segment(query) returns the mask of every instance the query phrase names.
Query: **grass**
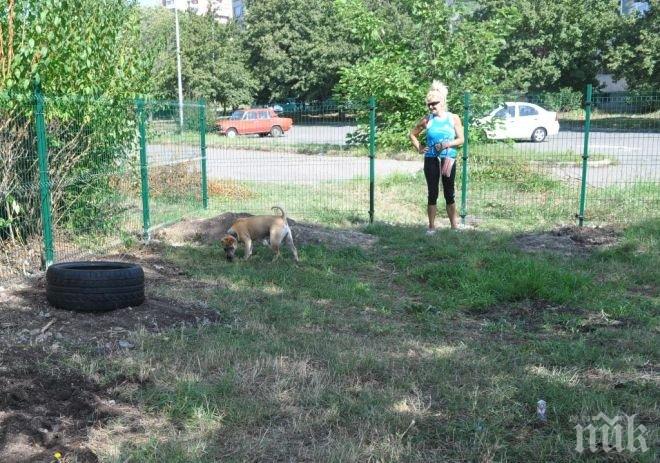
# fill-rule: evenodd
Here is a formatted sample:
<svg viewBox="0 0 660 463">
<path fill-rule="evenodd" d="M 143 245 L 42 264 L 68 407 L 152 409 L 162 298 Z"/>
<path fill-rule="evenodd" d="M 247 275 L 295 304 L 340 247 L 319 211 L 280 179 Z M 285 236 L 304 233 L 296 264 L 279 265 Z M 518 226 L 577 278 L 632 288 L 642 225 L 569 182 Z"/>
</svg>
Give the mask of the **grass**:
<svg viewBox="0 0 660 463">
<path fill-rule="evenodd" d="M 156 227 L 186 217 L 208 217 L 224 212 L 270 213 L 271 205 L 283 204 L 289 215 L 298 219 L 315 221 L 337 227 L 358 225 L 367 222 L 369 206 L 369 184 L 366 170 L 363 177 L 348 181 L 328 181 L 310 185 L 253 181 L 209 180 L 209 210 L 201 209 L 201 180 L 197 164 L 181 163 L 172 166 L 154 167 L 149 170 L 150 200 L 150 225 Z M 560 181 L 551 176 L 549 168 L 560 167 L 580 157 L 569 152 L 513 151 L 508 144 L 497 143 L 473 147 L 470 162 L 467 202 L 468 220 L 488 221 L 489 226 L 507 230 L 552 227 L 559 223 L 572 223 L 579 206 L 579 182 Z M 660 189 L 655 182 L 640 182 L 631 185 L 625 184 L 587 188 L 587 222 L 593 224 L 637 221 L 660 209 Z M 412 175 L 397 174 L 386 177 L 378 177 L 375 186 L 375 218 L 386 222 L 423 223 L 425 219 L 425 181 L 421 171 Z M 139 196 L 139 180 L 136 172 L 129 172 L 118 185 L 129 194 L 124 198 L 121 217 L 116 219 L 123 241 L 142 232 L 142 206 Z M 80 249 L 104 246 L 109 232 L 91 230 L 81 233 L 77 230 L 67 244 L 73 246 L 70 250 L 56 249 L 58 254 L 74 255 Z M 457 173 L 457 204 L 461 204 L 462 168 Z M 607 156 L 595 154 L 591 159 L 608 160 Z M 625 215 L 621 211 L 633 211 Z"/>
<path fill-rule="evenodd" d="M 591 122 L 592 130 L 626 130 L 638 132 L 656 132 L 660 131 L 660 110 L 652 112 L 638 114 L 618 113 L 615 111 L 604 111 L 594 110 L 591 114 Z M 560 122 L 564 128 L 571 126 L 578 128 L 582 128 L 584 124 L 584 112 L 571 112 L 560 115 Z"/>
<path fill-rule="evenodd" d="M 168 248 L 165 257 L 185 269 L 187 278 L 208 286 L 203 293 L 172 284 L 153 287 L 153 294 L 205 302 L 223 313 L 224 325 L 142 337 L 141 348 L 129 355 L 99 361 L 95 375 L 111 379 L 113 371 L 140 372 L 142 387 L 118 387 L 118 395 L 145 410 L 144 427 L 136 434 L 116 435 L 102 461 L 154 462 L 275 460 L 326 461 L 600 461 L 600 455 L 576 455 L 574 426 L 601 411 L 609 415 L 634 414 L 652 430 L 660 417 L 652 367 L 657 360 L 658 294 L 641 294 L 635 289 L 658 281 L 660 223 L 647 220 L 627 229 L 618 246 L 578 259 L 545 254 L 526 254 L 514 248 L 512 234 L 486 231 L 443 232 L 429 240 L 416 226 L 377 224 L 366 229 L 381 240 L 373 251 L 350 248 L 333 252 L 321 246 L 302 246 L 300 266 L 285 259 L 271 266 L 268 251 L 260 247 L 253 262 L 225 265 L 217 248 Z M 539 426 L 534 415 L 535 402 L 541 398 L 549 403 L 549 424 Z M 654 461 L 656 448 L 642 455 L 620 455 L 625 460 Z M 126 428 L 127 423 L 120 418 L 105 432 Z"/>
<path fill-rule="evenodd" d="M 373 249 L 350 247 L 332 250 L 322 245 L 298 245 L 302 263 L 294 265 L 288 254 L 272 265 L 270 251 L 259 246 L 252 261 L 226 264 L 218 247 L 165 247 L 163 258 L 186 270 L 179 283 L 155 283 L 148 289 L 151 295 L 206 304 L 222 314 L 222 325 L 136 336 L 138 348 L 124 355 L 104 358 L 87 353 L 70 361 L 115 391 L 119 400 L 134 405 L 136 415 L 120 416 L 92 434 L 90 445 L 105 462 L 316 461 L 556 461 L 603 461 L 605 453 L 576 454 L 575 425 L 599 413 L 633 415 L 650 430 L 646 436 L 651 451 L 641 454 L 608 454 L 619 461 L 651 462 L 657 459 L 658 388 L 657 349 L 660 267 L 660 221 L 654 214 L 660 198 L 656 184 L 589 190 L 589 218 L 618 223 L 620 210 L 633 210 L 644 198 L 650 218 L 630 216 L 616 245 L 590 253 L 569 255 L 523 252 L 515 244 L 519 234 L 546 230 L 571 219 L 577 207 L 577 188 L 552 179 L 520 159 L 475 158 L 469 213 L 489 220 L 475 229 L 452 232 L 446 229 L 429 238 L 423 235 L 425 189 L 423 175 L 396 175 L 378 180 L 376 191 L 376 225 L 365 224 L 368 184 L 364 181 L 307 186 L 243 183 L 240 198 L 213 196 L 207 216 L 230 210 L 262 210 L 284 198 L 308 220 L 334 227 L 357 226 L 380 239 Z M 189 206 L 162 195 L 154 199 L 154 210 L 183 213 Z M 539 424 L 534 412 L 539 398 L 548 402 L 548 424 Z M 118 372 L 136 382 L 114 383 Z"/>
<path fill-rule="evenodd" d="M 206 133 L 205 137 L 206 147 L 219 148 L 246 149 L 261 151 L 278 151 L 284 148 L 288 153 L 307 154 L 320 154 L 336 156 L 369 156 L 368 148 L 361 146 L 345 144 L 343 139 L 333 143 L 314 143 L 292 142 L 288 135 L 274 139 L 270 137 L 263 138 L 256 135 L 245 135 L 231 138 L 215 133 Z M 198 146 L 200 142 L 200 136 L 198 132 L 192 131 L 185 131 L 181 133 L 162 133 L 156 134 L 150 138 L 149 142 L 153 144 L 183 144 L 193 146 Z"/>
</svg>

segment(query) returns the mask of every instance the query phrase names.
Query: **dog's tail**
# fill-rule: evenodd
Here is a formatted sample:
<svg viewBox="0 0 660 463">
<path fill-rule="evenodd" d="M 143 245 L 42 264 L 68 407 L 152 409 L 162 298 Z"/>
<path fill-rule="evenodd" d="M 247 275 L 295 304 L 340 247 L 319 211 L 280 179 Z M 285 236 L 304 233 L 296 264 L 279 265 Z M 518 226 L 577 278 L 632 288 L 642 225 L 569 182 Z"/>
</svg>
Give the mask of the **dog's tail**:
<svg viewBox="0 0 660 463">
<path fill-rule="evenodd" d="M 282 207 L 278 206 L 275 206 L 270 209 L 275 210 L 279 210 L 281 212 L 282 216 L 282 217 L 286 222 L 287 216 L 286 218 L 286 214 Z"/>
</svg>

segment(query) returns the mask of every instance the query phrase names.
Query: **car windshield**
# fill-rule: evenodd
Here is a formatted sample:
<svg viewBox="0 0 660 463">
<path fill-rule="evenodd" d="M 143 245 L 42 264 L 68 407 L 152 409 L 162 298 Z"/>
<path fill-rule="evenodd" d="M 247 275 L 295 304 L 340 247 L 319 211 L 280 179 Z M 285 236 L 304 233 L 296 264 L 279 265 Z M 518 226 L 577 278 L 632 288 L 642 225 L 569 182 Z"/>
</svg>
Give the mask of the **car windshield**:
<svg viewBox="0 0 660 463">
<path fill-rule="evenodd" d="M 498 118 L 504 119 L 508 117 L 514 117 L 515 115 L 515 108 L 512 106 L 503 106 L 494 112 L 493 117 Z"/>
<path fill-rule="evenodd" d="M 243 118 L 244 112 L 245 111 L 236 111 L 232 113 L 229 119 L 232 120 L 240 120 Z"/>
</svg>

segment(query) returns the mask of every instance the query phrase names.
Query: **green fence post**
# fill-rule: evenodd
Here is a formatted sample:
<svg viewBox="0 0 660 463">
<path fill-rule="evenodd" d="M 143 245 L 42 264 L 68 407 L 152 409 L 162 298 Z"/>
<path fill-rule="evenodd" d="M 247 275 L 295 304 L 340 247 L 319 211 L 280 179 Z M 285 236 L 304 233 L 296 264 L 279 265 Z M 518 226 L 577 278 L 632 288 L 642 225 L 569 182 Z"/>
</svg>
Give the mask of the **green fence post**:
<svg viewBox="0 0 660 463">
<path fill-rule="evenodd" d="M 201 99 L 199 102 L 199 114 L 200 136 L 201 164 L 202 202 L 204 210 L 208 208 L 208 198 L 207 175 L 206 152 L 206 141 L 205 137 L 206 131 L 206 109 L 205 100 Z"/>
<path fill-rule="evenodd" d="M 54 252 L 52 226 L 51 203 L 50 190 L 49 169 L 46 128 L 45 123 L 44 98 L 41 89 L 40 84 L 35 84 L 35 97 L 36 109 L 35 116 L 37 143 L 37 149 L 39 168 L 39 176 L 42 226 L 45 261 L 46 268 L 54 262 Z"/>
<path fill-rule="evenodd" d="M 376 104 L 375 97 L 371 96 L 369 100 L 370 118 L 369 148 L 370 168 L 370 194 L 369 199 L 370 203 L 369 208 L 369 220 L 372 224 L 374 220 L 375 201 L 374 197 L 375 193 L 375 143 L 376 121 Z"/>
<path fill-rule="evenodd" d="M 145 110 L 145 105 L 144 100 L 140 99 L 137 102 L 137 113 L 139 129 L 140 153 L 141 190 L 143 213 L 143 239 L 148 241 L 150 238 L 149 234 L 150 224 L 150 212 L 149 189 L 148 172 L 147 149 L 146 119 Z"/>
<path fill-rule="evenodd" d="M 468 141 L 469 137 L 470 111 L 470 93 L 465 91 L 464 96 L 464 134 L 463 154 L 462 175 L 461 206 L 460 216 L 462 225 L 465 225 L 465 220 L 467 213 L 467 202 L 468 180 L 468 163 L 469 145 Z"/>
<path fill-rule="evenodd" d="M 588 168 L 589 148 L 590 119 L 591 115 L 592 95 L 592 85 L 588 84 L 586 88 L 585 107 L 584 141 L 582 161 L 582 169 L 581 184 L 579 204 L 578 222 L 580 227 L 583 227 L 584 220 L 586 197 L 587 172 Z"/>
</svg>

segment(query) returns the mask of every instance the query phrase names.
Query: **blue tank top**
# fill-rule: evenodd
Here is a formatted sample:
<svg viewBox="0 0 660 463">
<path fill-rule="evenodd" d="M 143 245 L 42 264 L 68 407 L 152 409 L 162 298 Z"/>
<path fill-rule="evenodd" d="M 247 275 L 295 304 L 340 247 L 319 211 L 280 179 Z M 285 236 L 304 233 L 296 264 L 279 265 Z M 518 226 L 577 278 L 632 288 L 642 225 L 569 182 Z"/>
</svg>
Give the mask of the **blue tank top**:
<svg viewBox="0 0 660 463">
<path fill-rule="evenodd" d="M 457 154 L 457 150 L 452 147 L 439 152 L 434 148 L 435 144 L 442 142 L 451 141 L 456 138 L 453 115 L 446 111 L 444 116 L 436 116 L 430 115 L 427 117 L 426 134 L 428 150 L 425 154 L 425 157 L 438 157 L 443 158 L 448 157 L 456 159 Z"/>
</svg>

